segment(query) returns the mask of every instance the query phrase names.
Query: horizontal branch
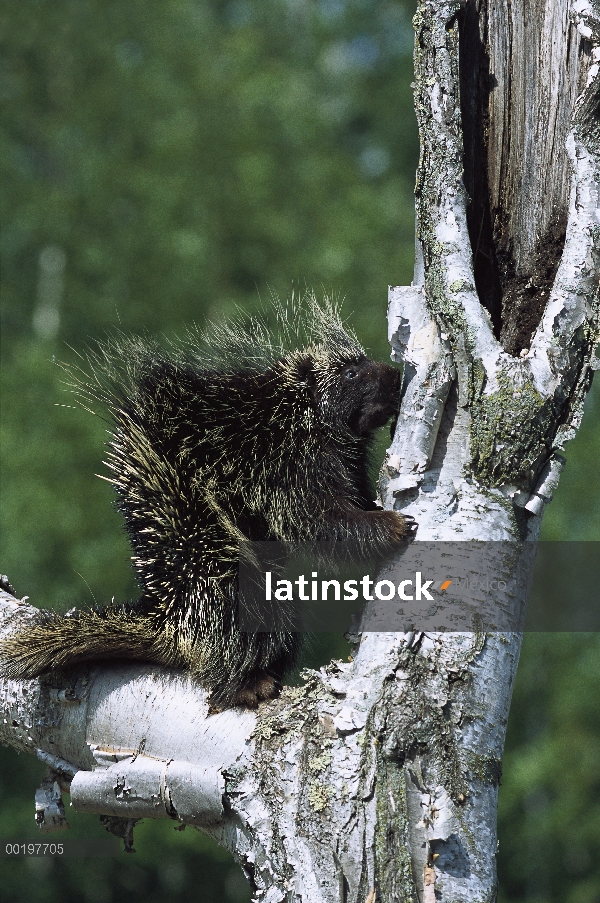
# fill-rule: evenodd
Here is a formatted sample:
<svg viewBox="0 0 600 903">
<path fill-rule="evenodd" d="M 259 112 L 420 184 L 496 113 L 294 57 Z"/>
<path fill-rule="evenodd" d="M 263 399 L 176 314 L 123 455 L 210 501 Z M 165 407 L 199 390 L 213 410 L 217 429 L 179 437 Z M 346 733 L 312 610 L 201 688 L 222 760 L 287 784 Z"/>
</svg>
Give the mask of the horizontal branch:
<svg viewBox="0 0 600 903">
<path fill-rule="evenodd" d="M 0 741 L 37 755 L 47 766 L 71 779 L 72 805 L 78 810 L 113 815 L 126 814 L 127 818 L 172 817 L 184 824 L 207 826 L 223 819 L 224 771 L 232 767 L 245 748 L 245 744 L 256 723 L 256 714 L 246 710 L 230 710 L 208 717 L 208 693 L 188 677 L 153 666 L 117 665 L 110 667 L 92 666 L 69 672 L 69 676 L 25 681 L 3 680 L 1 694 L 2 716 Z M 0 590 L 0 625 L 3 635 L 37 611 Z"/>
</svg>

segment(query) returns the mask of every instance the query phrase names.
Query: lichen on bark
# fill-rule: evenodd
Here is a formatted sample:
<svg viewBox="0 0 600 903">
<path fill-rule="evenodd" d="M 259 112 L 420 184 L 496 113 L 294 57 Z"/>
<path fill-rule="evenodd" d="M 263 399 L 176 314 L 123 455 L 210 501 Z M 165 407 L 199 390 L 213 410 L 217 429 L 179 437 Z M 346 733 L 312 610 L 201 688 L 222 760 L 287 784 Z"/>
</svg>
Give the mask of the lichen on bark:
<svg viewBox="0 0 600 903">
<path fill-rule="evenodd" d="M 525 372 L 520 379 L 515 379 L 515 375 L 500 371 L 496 377 L 498 389 L 488 394 L 481 390 L 472 401 L 471 411 L 470 451 L 473 476 L 483 484 L 492 487 L 508 484 L 529 487 L 552 450 L 553 425 L 556 418 L 555 408 L 550 400 L 543 398 L 535 386 L 532 376 Z"/>
</svg>

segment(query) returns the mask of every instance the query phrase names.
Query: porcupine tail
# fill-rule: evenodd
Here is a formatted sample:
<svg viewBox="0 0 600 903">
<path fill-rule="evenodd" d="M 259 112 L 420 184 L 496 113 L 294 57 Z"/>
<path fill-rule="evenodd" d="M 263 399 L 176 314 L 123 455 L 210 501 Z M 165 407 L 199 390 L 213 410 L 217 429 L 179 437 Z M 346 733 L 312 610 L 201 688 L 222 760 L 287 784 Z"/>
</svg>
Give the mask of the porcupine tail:
<svg viewBox="0 0 600 903">
<path fill-rule="evenodd" d="M 112 606 L 102 610 L 77 610 L 65 617 L 50 611 L 41 611 L 19 631 L 0 641 L 0 673 L 7 678 L 34 678 L 46 672 L 92 660 L 141 660 L 176 664 L 176 651 L 165 648 L 164 637 L 157 637 L 155 624 L 150 616 L 135 610 L 135 606 Z"/>
</svg>

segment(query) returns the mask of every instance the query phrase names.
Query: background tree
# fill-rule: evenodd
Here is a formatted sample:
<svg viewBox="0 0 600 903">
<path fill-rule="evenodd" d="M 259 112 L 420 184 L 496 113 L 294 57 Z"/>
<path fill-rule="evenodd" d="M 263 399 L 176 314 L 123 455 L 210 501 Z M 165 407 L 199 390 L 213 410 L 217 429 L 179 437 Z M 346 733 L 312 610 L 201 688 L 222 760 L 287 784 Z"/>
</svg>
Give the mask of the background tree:
<svg viewBox="0 0 600 903">
<path fill-rule="evenodd" d="M 409 282 L 412 262 L 411 183 L 415 160 L 407 113 L 411 36 L 402 5 L 323 3 L 317 7 L 283 4 L 162 4 L 160 11 L 127 4 L 63 4 L 47 8 L 25 3 L 13 11 L 6 55 L 4 158 L 12 170 L 4 192 L 4 397 L 15 401 L 4 409 L 3 513 L 5 520 L 3 569 L 41 605 L 57 597 L 72 602 L 88 592 L 75 572 L 81 572 L 99 600 L 135 594 L 125 563 L 128 553 L 109 508 L 110 493 L 90 476 L 99 466 L 102 427 L 91 418 L 50 408 L 51 399 L 69 403 L 48 360 L 55 353 L 64 357 L 63 337 L 77 347 L 107 326 L 135 327 L 138 316 L 149 329 L 176 333 L 182 322 L 239 302 L 255 305 L 256 289 L 268 282 L 285 295 L 295 273 L 308 282 L 333 284 L 360 304 L 353 322 L 372 348 L 380 331 L 370 311 L 382 305 L 380 285 Z M 575 794 L 562 781 L 566 753 L 526 716 L 516 717 L 515 735 L 524 723 L 533 735 L 516 756 L 542 759 L 543 821 L 535 818 L 536 791 L 525 820 L 518 813 L 524 783 L 530 785 L 528 765 L 522 765 L 506 837 L 527 831 L 530 845 L 542 824 L 560 854 L 544 864 L 548 899 L 594 900 L 598 839 L 597 770 L 581 765 Z M 92 880 L 77 876 L 75 862 L 51 865 L 76 899 L 110 899 L 122 880 L 139 889 L 147 879 L 137 864 L 99 861 Z M 185 894 L 198 860 L 183 853 L 201 838 L 166 834 L 167 825 L 148 825 L 173 852 L 161 876 L 171 898 Z M 593 477 L 583 477 L 577 518 L 549 509 L 546 535 L 598 538 L 598 508 L 589 490 Z M 537 645 L 561 650 L 565 672 L 589 675 L 599 652 L 594 638 L 569 646 L 545 637 Z M 567 699 L 568 720 L 553 716 L 552 737 L 576 727 L 589 750 L 599 722 L 590 716 L 598 697 L 590 690 L 585 714 Z M 551 829 L 566 796 L 570 807 L 580 797 L 582 832 L 577 859 Z M 504 869 L 513 900 L 539 894 L 540 884 L 531 875 L 531 845 L 527 861 Z M 23 832 L 32 811 L 3 805 L 3 837 Z M 556 681 L 553 693 L 536 687 L 536 703 L 548 696 L 548 712 L 556 712 L 563 684 Z M 596 437 L 592 426 L 580 444 L 582 457 L 593 460 Z M 60 884 L 45 882 L 27 893 L 59 894 Z M 568 467 L 560 492 L 576 490 Z M 10 863 L 16 881 L 26 864 Z M 152 853 L 139 853 L 151 874 Z M 576 869 L 570 874 L 560 864 L 564 857 Z M 1 893 L 17 895 L 9 881 Z M 76 471 L 74 449 L 82 455 Z M 235 899 L 233 878 L 228 893 Z"/>
</svg>

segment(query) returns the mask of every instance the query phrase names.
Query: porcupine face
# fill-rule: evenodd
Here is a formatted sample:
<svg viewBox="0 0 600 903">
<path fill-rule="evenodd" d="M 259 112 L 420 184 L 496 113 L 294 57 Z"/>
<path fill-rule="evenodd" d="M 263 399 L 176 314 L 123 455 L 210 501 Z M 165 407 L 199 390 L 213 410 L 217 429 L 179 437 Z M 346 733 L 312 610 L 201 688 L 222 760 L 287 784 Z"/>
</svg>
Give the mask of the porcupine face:
<svg viewBox="0 0 600 903">
<path fill-rule="evenodd" d="M 398 413 L 400 398 L 400 375 L 398 370 L 392 366 L 364 358 L 347 361 L 335 368 L 334 372 L 329 371 L 325 376 L 317 377 L 315 395 L 325 423 L 334 421 L 336 426 L 344 431 L 348 430 L 357 437 L 365 436 L 378 427 L 383 426 Z"/>
</svg>

